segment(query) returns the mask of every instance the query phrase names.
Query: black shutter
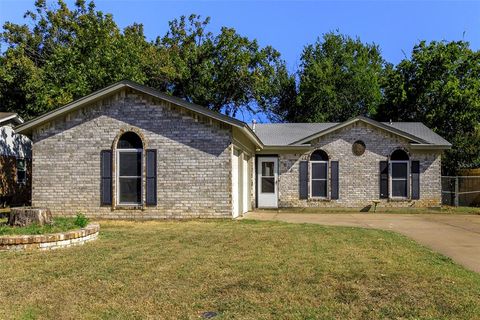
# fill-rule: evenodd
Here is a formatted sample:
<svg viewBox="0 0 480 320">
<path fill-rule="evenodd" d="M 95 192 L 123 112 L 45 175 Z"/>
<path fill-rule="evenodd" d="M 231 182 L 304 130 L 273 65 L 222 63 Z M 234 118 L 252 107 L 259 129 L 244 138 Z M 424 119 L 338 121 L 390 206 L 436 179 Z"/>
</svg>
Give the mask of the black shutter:
<svg viewBox="0 0 480 320">
<path fill-rule="evenodd" d="M 146 151 L 146 205 L 157 205 L 157 149 L 150 149 Z"/>
<path fill-rule="evenodd" d="M 411 164 L 411 171 L 412 185 L 412 189 L 411 198 L 416 200 L 420 199 L 420 162 L 418 161 L 412 161 Z"/>
<path fill-rule="evenodd" d="M 112 203 L 112 150 L 102 150 L 101 153 L 101 205 L 111 205 Z"/>
<path fill-rule="evenodd" d="M 339 162 L 337 161 L 332 161 L 330 162 L 331 168 L 331 199 L 339 199 Z"/>
<path fill-rule="evenodd" d="M 299 172 L 299 198 L 302 199 L 307 199 L 308 197 L 308 161 L 300 161 Z"/>
<path fill-rule="evenodd" d="M 380 161 L 380 198 L 387 198 L 389 197 L 388 178 L 389 178 L 388 173 L 388 161 Z"/>
</svg>

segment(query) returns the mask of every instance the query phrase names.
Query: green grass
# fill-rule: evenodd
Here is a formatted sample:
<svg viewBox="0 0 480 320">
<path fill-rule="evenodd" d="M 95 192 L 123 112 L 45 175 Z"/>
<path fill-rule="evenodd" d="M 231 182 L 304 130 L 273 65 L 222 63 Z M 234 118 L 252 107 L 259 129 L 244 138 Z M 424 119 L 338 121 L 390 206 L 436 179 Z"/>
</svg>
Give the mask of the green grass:
<svg viewBox="0 0 480 320">
<path fill-rule="evenodd" d="M 480 315 L 480 275 L 472 272 L 398 234 L 368 229 L 251 221 L 214 221 L 163 222 L 133 222 L 113 221 L 101 222 L 101 232 L 98 240 L 82 246 L 48 252 L 0 253 L 0 319 L 37 319 L 80 318 L 85 319 L 198 319 L 201 312 L 214 311 L 219 315 L 213 319 L 478 319 Z"/>
<path fill-rule="evenodd" d="M 75 224 L 75 218 L 67 217 L 55 217 L 52 224 L 48 225 L 40 226 L 36 224 L 31 225 L 26 227 L 12 227 L 7 224 L 7 218 L 0 218 L 0 236 L 15 235 L 35 235 L 42 234 L 55 233 L 62 232 L 75 229 L 81 228 Z"/>
</svg>

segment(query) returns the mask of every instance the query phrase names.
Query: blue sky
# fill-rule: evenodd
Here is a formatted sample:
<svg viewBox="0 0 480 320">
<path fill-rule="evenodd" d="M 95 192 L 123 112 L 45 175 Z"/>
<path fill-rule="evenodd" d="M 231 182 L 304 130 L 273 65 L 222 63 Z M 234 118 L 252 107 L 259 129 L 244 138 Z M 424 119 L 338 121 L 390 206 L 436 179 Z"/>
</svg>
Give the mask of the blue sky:
<svg viewBox="0 0 480 320">
<path fill-rule="evenodd" d="M 261 45 L 271 45 L 280 51 L 292 73 L 298 65 L 303 46 L 314 41 L 325 32 L 336 30 L 352 36 L 358 36 L 363 42 L 374 42 L 380 46 L 385 60 L 394 63 L 399 62 L 405 55 L 409 56 L 413 45 L 421 40 L 468 40 L 474 49 L 480 49 L 480 1 L 463 2 L 459 1 L 446 2 L 422 1 L 338 1 L 334 2 L 324 1 L 170 1 L 148 0 L 144 1 L 116 0 L 96 0 L 97 8 L 113 14 L 116 21 L 122 28 L 136 21 L 144 24 L 146 36 L 151 39 L 164 34 L 168 27 L 168 21 L 180 16 L 194 13 L 211 17 L 210 31 L 218 31 L 221 26 L 233 27 L 241 34 L 258 40 Z M 7 21 L 23 23 L 23 12 L 33 8 L 34 0 L 0 0 L 0 23 Z"/>
</svg>

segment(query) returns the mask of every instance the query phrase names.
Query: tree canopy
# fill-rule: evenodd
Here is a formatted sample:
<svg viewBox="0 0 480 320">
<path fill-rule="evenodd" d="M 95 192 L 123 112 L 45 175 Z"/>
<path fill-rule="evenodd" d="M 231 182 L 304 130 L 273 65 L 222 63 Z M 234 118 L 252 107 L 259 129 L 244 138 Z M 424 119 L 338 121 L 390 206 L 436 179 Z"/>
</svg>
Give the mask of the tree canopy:
<svg viewBox="0 0 480 320">
<path fill-rule="evenodd" d="M 364 44 L 357 38 L 355 39 L 335 32 L 331 32 L 324 35 L 313 44 L 308 45 L 304 48 L 301 58 L 300 69 L 298 73 L 298 89 L 296 93 L 296 99 L 289 98 L 290 104 L 278 104 L 274 106 L 278 109 L 273 111 L 281 120 L 292 122 L 333 122 L 342 121 L 360 115 L 373 117 L 382 98 L 380 87 L 380 80 L 384 62 L 377 44 Z M 287 88 L 291 88 L 286 81 Z"/>
<path fill-rule="evenodd" d="M 423 41 L 414 47 L 411 58 L 402 60 L 397 66 L 389 66 L 386 70 L 383 86 L 384 100 L 379 108 L 377 117 L 381 120 L 408 121 L 420 121 L 453 144 L 452 150 L 448 152 L 443 162 L 445 173 L 454 174 L 457 167 L 480 166 L 480 52 L 471 50 L 468 43 L 463 41 L 453 42 L 435 42 L 427 43 Z"/>
<path fill-rule="evenodd" d="M 168 32 L 154 41 L 146 41 L 142 24 L 134 24 L 120 31 L 112 16 L 96 10 L 93 0 L 87 4 L 84 0 L 77 0 L 73 9 L 69 8 L 63 0 L 59 0 L 56 7 L 50 9 L 45 0 L 36 0 L 35 10 L 27 12 L 25 16 L 31 23 L 22 25 L 6 22 L 0 37 L 7 48 L 0 57 L 0 98 L 2 109 L 17 112 L 27 119 L 55 108 L 119 80 L 128 79 L 154 87 L 218 111 L 233 115 L 239 110 L 255 111 L 257 107 L 264 107 L 276 101 L 274 96 L 277 72 L 285 72 L 284 62 L 280 58 L 280 54 L 270 46 L 260 47 L 256 40 L 251 40 L 238 34 L 234 29 L 225 27 L 216 35 L 206 31 L 209 21 L 193 14 L 187 18 L 183 16 L 170 22 Z"/>
</svg>

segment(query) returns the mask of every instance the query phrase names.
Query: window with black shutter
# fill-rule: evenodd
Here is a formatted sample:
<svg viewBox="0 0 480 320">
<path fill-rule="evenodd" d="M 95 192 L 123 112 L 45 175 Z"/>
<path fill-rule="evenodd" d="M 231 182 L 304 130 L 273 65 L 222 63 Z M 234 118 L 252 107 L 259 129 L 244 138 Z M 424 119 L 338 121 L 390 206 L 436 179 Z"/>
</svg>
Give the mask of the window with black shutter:
<svg viewBox="0 0 480 320">
<path fill-rule="evenodd" d="M 152 206 L 157 204 L 157 150 L 153 149 L 148 149 L 150 150 L 146 150 L 146 205 L 150 205 Z"/>
<path fill-rule="evenodd" d="M 389 186 L 388 163 L 387 161 L 380 161 L 380 198 L 388 198 L 389 196 L 389 191 L 388 184 Z"/>
<path fill-rule="evenodd" d="M 340 198 L 339 197 L 339 162 L 337 161 L 332 161 L 330 162 L 331 170 L 331 199 L 335 200 Z"/>
<path fill-rule="evenodd" d="M 101 192 L 101 205 L 112 205 L 112 150 L 102 150 L 101 153 L 101 188 L 100 186 Z"/>
<path fill-rule="evenodd" d="M 411 164 L 411 172 L 412 186 L 412 190 L 411 195 L 412 199 L 416 200 L 420 199 L 420 162 L 418 161 L 412 161 Z"/>
</svg>

